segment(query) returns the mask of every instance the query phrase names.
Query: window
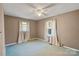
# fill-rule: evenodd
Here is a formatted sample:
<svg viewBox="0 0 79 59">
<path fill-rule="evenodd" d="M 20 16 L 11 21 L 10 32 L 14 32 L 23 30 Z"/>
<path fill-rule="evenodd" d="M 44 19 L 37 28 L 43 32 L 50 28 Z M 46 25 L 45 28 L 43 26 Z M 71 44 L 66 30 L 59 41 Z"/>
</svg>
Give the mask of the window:
<svg viewBox="0 0 79 59">
<path fill-rule="evenodd" d="M 24 32 L 28 31 L 28 23 L 23 21 L 22 21 L 20 25 L 21 31 Z"/>
<path fill-rule="evenodd" d="M 52 21 L 47 21 L 47 34 L 48 36 L 52 35 Z"/>
<path fill-rule="evenodd" d="M 48 29 L 48 34 L 51 35 L 51 29 Z"/>
</svg>

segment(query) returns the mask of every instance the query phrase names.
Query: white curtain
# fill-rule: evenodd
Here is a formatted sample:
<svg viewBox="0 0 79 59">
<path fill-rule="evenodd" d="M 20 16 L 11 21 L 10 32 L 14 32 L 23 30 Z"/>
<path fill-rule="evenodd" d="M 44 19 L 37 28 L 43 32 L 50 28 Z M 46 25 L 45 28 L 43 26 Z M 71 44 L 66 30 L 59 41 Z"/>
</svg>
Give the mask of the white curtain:
<svg viewBox="0 0 79 59">
<path fill-rule="evenodd" d="M 56 19 L 52 19 L 54 20 L 49 20 L 45 22 L 45 30 L 44 28 L 45 32 L 45 36 L 44 37 L 46 41 L 53 45 L 60 46 L 61 46 L 61 43 L 59 39 L 58 40 L 57 28 L 57 24 Z M 49 22 L 51 22 L 52 31 L 50 32 L 53 34 L 49 35 L 48 34 L 48 26 L 47 22 L 51 21 Z"/>
<path fill-rule="evenodd" d="M 44 24 L 45 28 L 44 26 L 44 41 L 48 41 L 47 32 L 47 20 Z"/>
<path fill-rule="evenodd" d="M 31 22 L 27 21 L 20 20 L 19 23 L 19 30 L 18 35 L 19 33 L 18 38 L 18 43 L 27 42 L 28 39 L 29 41 L 30 37 L 30 23 Z M 23 26 L 22 22 L 25 22 L 26 24 L 24 28 L 23 30 L 23 28 L 22 24 Z"/>
<path fill-rule="evenodd" d="M 61 43 L 59 39 L 58 40 L 57 28 L 57 24 L 56 19 L 53 19 L 52 22 L 52 44 L 57 46 L 61 46 Z"/>
</svg>

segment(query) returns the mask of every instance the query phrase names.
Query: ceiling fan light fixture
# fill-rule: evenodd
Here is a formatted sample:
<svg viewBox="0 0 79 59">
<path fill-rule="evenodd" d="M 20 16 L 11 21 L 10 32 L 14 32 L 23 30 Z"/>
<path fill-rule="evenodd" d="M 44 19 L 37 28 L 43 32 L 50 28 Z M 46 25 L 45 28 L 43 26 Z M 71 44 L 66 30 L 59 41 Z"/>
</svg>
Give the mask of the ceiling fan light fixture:
<svg viewBox="0 0 79 59">
<path fill-rule="evenodd" d="M 41 16 L 44 11 L 43 9 L 36 9 L 35 11 L 38 16 Z"/>
<path fill-rule="evenodd" d="M 43 14 L 39 13 L 36 15 L 40 16 Z"/>
<path fill-rule="evenodd" d="M 33 5 L 34 4 L 29 4 L 29 6 L 31 6 L 34 10 L 33 9 L 35 15 L 36 14 L 38 16 L 47 16 L 48 8 L 50 8 L 55 4 L 47 4 L 49 5 L 45 4 L 48 6 L 42 6 L 41 4 L 37 4 L 37 6 Z"/>
<path fill-rule="evenodd" d="M 37 17 L 38 16 L 41 16 L 43 14 L 40 12 L 36 12 Z"/>
</svg>

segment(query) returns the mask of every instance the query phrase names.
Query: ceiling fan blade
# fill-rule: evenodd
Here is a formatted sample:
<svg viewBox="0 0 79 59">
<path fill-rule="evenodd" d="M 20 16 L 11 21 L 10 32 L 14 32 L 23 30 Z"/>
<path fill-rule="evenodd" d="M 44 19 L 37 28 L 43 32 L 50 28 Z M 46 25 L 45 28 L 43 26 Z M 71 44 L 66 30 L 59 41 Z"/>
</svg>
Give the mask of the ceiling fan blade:
<svg viewBox="0 0 79 59">
<path fill-rule="evenodd" d="M 46 9 L 50 8 L 56 4 L 51 4 L 47 6 L 41 9 Z"/>
<path fill-rule="evenodd" d="M 29 3 L 28 2 L 28 6 L 30 6 L 32 8 L 36 9 L 36 8 L 33 4 Z"/>
<path fill-rule="evenodd" d="M 47 16 L 47 14 L 43 12 L 42 14 L 45 16 Z"/>
</svg>

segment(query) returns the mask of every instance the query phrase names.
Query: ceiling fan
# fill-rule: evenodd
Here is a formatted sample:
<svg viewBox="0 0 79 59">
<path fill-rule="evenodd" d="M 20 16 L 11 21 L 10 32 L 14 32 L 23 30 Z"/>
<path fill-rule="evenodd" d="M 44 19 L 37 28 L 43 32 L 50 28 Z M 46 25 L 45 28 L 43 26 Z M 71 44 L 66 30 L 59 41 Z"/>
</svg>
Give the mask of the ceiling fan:
<svg viewBox="0 0 79 59">
<path fill-rule="evenodd" d="M 37 7 L 32 4 L 28 4 L 28 6 L 29 6 L 35 10 L 33 11 L 36 15 L 40 16 L 44 15 L 45 17 L 47 14 L 47 9 L 50 8 L 56 4 L 50 4 L 44 7 L 41 7 L 37 6 Z"/>
</svg>

